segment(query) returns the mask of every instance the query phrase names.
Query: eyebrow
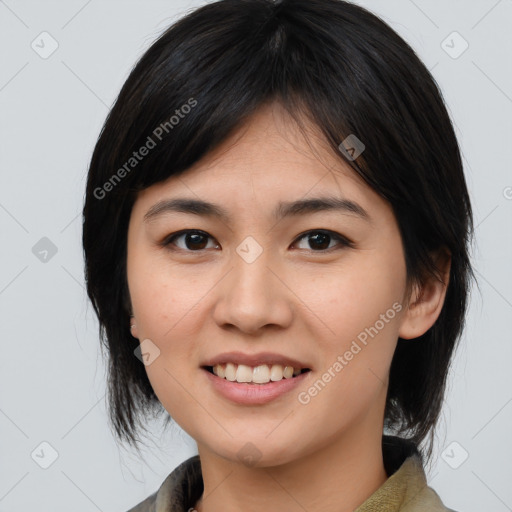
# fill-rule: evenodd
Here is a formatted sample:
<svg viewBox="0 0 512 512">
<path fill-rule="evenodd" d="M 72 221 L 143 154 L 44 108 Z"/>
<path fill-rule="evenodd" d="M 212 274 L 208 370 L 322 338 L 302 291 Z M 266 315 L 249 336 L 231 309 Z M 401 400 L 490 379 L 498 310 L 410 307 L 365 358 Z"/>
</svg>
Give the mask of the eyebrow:
<svg viewBox="0 0 512 512">
<path fill-rule="evenodd" d="M 280 220 L 286 217 L 304 215 L 324 211 L 335 211 L 346 214 L 351 214 L 371 223 L 372 219 L 366 210 L 356 202 L 347 199 L 334 197 L 316 197 L 318 198 L 303 199 L 290 202 L 280 202 L 274 210 L 272 214 L 275 220 Z M 167 213 L 176 212 L 217 218 L 227 223 L 230 221 L 230 215 L 222 206 L 209 202 L 192 198 L 174 198 L 159 201 L 148 210 L 144 216 L 144 222 L 148 222 Z"/>
</svg>

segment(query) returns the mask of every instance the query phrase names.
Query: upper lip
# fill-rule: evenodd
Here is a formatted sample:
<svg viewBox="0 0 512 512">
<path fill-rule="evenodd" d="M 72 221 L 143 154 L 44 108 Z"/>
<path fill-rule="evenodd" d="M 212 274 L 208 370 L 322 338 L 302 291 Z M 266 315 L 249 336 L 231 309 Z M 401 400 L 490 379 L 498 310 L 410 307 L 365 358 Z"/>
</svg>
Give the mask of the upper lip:
<svg viewBox="0 0 512 512">
<path fill-rule="evenodd" d="M 305 363 L 293 358 L 275 353 L 267 352 L 252 354 L 246 354 L 242 352 L 234 351 L 236 352 L 227 352 L 219 354 L 204 361 L 201 366 L 205 367 L 228 363 L 242 364 L 253 367 L 268 364 L 268 365 L 279 364 L 285 366 L 291 366 L 295 368 L 302 369 L 306 368 L 310 369 L 312 368 Z"/>
</svg>

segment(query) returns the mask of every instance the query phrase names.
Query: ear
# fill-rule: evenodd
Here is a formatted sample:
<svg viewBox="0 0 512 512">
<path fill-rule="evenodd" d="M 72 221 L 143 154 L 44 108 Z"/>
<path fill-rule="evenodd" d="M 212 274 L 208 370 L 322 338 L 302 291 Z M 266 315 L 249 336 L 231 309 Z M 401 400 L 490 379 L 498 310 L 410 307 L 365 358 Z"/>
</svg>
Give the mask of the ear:
<svg viewBox="0 0 512 512">
<path fill-rule="evenodd" d="M 441 249 L 432 255 L 439 272 L 440 281 L 433 276 L 429 276 L 422 284 L 416 284 L 412 292 L 409 304 L 406 311 L 403 315 L 400 325 L 399 334 L 400 338 L 405 339 L 413 339 L 422 335 L 432 327 L 439 316 L 443 306 L 449 282 L 450 269 L 451 265 L 451 254 L 445 249 Z"/>
</svg>

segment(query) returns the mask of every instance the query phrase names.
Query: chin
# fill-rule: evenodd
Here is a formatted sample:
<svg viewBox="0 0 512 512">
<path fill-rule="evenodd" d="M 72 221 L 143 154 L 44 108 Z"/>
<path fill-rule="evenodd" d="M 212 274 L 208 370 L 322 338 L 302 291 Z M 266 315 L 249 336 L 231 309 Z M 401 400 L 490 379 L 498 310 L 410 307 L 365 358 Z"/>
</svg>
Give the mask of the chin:
<svg viewBox="0 0 512 512">
<path fill-rule="evenodd" d="M 214 440 L 210 443 L 198 443 L 198 447 L 201 446 L 204 448 L 229 462 L 239 464 L 248 468 L 255 467 L 272 467 L 287 464 L 292 462 L 298 458 L 297 445 L 289 436 L 281 437 L 276 436 L 272 441 L 267 436 L 261 434 L 253 436 L 246 432 L 243 436 L 230 438 L 230 440 L 220 444 L 218 439 Z M 286 446 L 285 439 L 289 440 Z"/>
</svg>

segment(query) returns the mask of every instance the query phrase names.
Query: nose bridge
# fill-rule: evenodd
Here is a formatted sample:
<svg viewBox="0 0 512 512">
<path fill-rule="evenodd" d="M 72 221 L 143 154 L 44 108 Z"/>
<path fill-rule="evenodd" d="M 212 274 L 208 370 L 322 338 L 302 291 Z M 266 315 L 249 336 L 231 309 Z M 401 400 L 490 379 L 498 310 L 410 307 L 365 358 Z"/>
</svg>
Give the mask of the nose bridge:
<svg viewBox="0 0 512 512">
<path fill-rule="evenodd" d="M 260 297 L 265 297 L 266 293 L 272 286 L 269 282 L 273 276 L 269 269 L 271 256 L 270 251 L 257 248 L 253 242 L 248 240 L 241 243 L 236 250 L 236 256 L 233 257 L 233 271 L 236 277 L 235 285 L 242 290 Z"/>
<path fill-rule="evenodd" d="M 286 289 L 277 278 L 272 270 L 272 254 L 266 250 L 252 237 L 247 237 L 236 249 L 230 262 L 230 271 L 224 284 L 215 309 L 215 317 L 219 325 L 228 323 L 236 326 L 241 330 L 252 333 L 267 324 L 278 324 L 282 326 L 289 322 L 291 318 L 291 312 L 286 293 Z"/>
</svg>

